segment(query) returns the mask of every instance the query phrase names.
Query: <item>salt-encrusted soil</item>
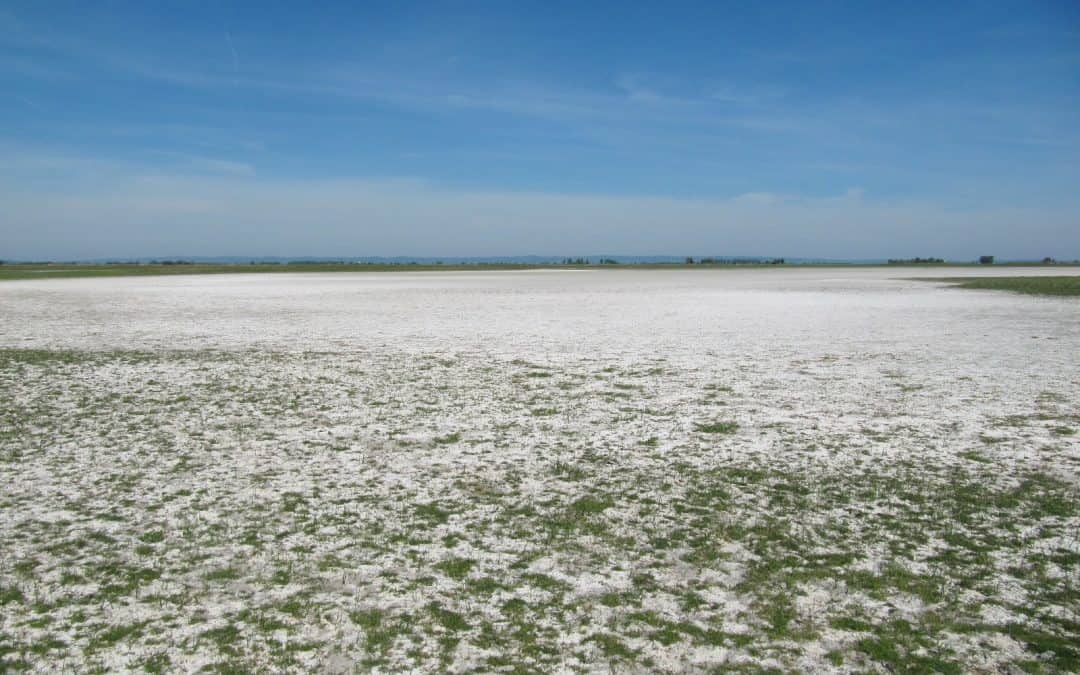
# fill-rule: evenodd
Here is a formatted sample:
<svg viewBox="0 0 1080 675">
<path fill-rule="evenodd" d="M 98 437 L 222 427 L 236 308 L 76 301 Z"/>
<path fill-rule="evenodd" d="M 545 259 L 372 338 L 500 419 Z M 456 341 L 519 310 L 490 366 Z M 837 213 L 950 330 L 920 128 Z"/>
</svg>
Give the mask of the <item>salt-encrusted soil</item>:
<svg viewBox="0 0 1080 675">
<path fill-rule="evenodd" d="M 0 285 L 0 653 L 4 669 L 42 671 L 632 671 L 785 670 L 838 672 L 1076 670 L 1080 637 L 1080 435 L 1080 305 L 1074 300 L 964 290 L 893 278 L 911 270 L 659 271 L 229 276 L 11 282 Z"/>
</svg>

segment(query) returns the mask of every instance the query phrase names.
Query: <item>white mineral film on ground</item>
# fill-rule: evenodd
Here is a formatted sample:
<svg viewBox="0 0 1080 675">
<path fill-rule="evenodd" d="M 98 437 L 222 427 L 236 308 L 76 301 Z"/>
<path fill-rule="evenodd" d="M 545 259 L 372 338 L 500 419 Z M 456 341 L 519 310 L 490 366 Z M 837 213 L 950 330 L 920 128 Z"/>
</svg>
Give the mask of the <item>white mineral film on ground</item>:
<svg viewBox="0 0 1080 675">
<path fill-rule="evenodd" d="M 904 667 L 945 671 L 1069 670 L 1076 657 L 1080 555 L 1077 473 L 1080 462 L 1080 306 L 1075 299 L 960 289 L 911 276 L 1064 274 L 1061 269 L 817 268 L 222 275 L 17 281 L 0 283 L 0 649 L 6 662 L 39 671 L 211 670 L 322 671 L 703 671 L 741 668 L 849 672 Z"/>
</svg>

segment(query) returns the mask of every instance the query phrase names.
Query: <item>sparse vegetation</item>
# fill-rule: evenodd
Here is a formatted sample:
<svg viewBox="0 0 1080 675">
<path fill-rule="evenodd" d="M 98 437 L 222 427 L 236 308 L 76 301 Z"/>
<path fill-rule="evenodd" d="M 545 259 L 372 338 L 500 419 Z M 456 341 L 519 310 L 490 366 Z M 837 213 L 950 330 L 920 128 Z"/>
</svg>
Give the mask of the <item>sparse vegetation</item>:
<svg viewBox="0 0 1080 675">
<path fill-rule="evenodd" d="M 589 349 L 466 347 L 462 341 L 379 344 L 379 349 L 246 349 L 164 350 L 0 349 L 0 669 L 11 671 L 384 671 L 821 671 L 866 672 L 1077 671 L 1080 503 L 1076 470 L 1077 390 L 1071 333 L 1046 329 L 1060 312 L 977 338 L 990 343 L 979 354 L 924 339 L 942 328 L 933 322 L 882 346 L 880 334 L 822 343 L 806 340 L 805 324 L 765 345 L 752 336 L 730 343 L 682 332 L 661 351 L 642 336 L 619 343 L 606 328 Z"/>
<path fill-rule="evenodd" d="M 1025 277 L 983 277 L 965 278 L 961 277 L 928 279 L 924 280 L 946 282 L 965 289 L 999 290 L 1034 295 L 1063 296 L 1080 296 L 1080 276 L 1033 276 Z"/>
<path fill-rule="evenodd" d="M 695 430 L 707 434 L 729 434 L 733 433 L 739 429 L 738 423 L 733 421 L 717 421 L 707 423 L 695 424 Z"/>
</svg>

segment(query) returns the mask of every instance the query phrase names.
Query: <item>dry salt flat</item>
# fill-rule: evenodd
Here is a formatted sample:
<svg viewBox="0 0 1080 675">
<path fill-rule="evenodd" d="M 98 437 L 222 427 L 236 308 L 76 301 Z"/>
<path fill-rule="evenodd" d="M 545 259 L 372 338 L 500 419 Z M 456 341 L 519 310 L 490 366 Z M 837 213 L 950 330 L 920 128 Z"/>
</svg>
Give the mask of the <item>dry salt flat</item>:
<svg viewBox="0 0 1080 675">
<path fill-rule="evenodd" d="M 983 269 L 798 268 L 794 269 L 283 274 L 20 281 L 0 283 L 0 657 L 12 672 L 763 672 L 1068 672 L 1080 669 L 1080 520 L 1077 473 L 1080 468 L 1080 302 L 964 289 L 900 277 L 1000 273 Z"/>
</svg>

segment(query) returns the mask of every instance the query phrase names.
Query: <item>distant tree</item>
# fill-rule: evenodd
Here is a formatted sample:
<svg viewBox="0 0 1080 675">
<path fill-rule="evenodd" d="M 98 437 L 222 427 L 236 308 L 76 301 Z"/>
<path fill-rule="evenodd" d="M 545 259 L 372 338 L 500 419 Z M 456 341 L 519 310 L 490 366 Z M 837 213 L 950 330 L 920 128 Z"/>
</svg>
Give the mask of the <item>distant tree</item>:
<svg viewBox="0 0 1080 675">
<path fill-rule="evenodd" d="M 1053 264 L 1057 262 L 1054 258 L 1047 256 L 1049 257 L 1046 257 L 1041 261 L 1045 264 Z M 3 264 L 3 261 L 0 261 L 0 264 Z"/>
<path fill-rule="evenodd" d="M 685 264 L 691 265 L 695 262 L 693 257 L 687 256 L 685 259 Z"/>
<path fill-rule="evenodd" d="M 925 257 L 927 258 L 918 257 L 907 259 L 889 259 L 888 264 L 941 264 L 945 262 L 943 258 Z"/>
<path fill-rule="evenodd" d="M 992 255 L 984 255 L 979 257 L 979 263 L 985 265 L 994 264 L 995 257 Z"/>
</svg>

